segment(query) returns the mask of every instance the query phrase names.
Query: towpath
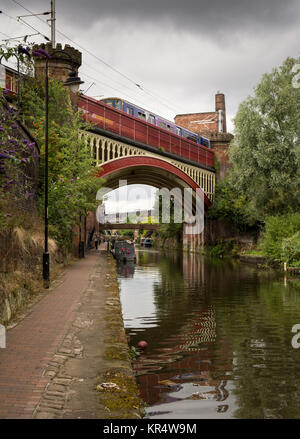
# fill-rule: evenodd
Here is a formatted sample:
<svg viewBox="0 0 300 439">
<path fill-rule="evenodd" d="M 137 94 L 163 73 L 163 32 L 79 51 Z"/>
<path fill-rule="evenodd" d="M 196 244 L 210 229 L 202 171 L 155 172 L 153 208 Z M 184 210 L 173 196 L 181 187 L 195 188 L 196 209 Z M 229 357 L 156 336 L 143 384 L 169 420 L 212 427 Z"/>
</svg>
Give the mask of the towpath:
<svg viewBox="0 0 300 439">
<path fill-rule="evenodd" d="M 82 259 L 69 266 L 43 297 L 17 325 L 7 331 L 6 348 L 0 350 L 0 419 L 11 418 L 82 418 L 139 417 L 138 402 L 135 384 L 129 361 L 128 348 L 123 325 L 116 275 L 115 262 L 103 247 L 98 251 L 91 251 Z M 95 390 L 102 381 L 111 381 L 117 383 L 116 388 L 126 392 L 128 405 L 115 410 L 113 400 L 116 396 Z"/>
</svg>

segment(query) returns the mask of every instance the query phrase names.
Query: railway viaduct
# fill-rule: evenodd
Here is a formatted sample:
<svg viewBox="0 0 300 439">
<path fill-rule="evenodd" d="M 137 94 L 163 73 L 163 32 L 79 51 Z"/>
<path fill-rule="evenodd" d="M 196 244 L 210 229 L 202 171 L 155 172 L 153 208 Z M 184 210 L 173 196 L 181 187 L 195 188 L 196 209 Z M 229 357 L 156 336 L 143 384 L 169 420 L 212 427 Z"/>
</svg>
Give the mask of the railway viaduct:
<svg viewBox="0 0 300 439">
<path fill-rule="evenodd" d="M 99 177 L 105 178 L 105 186 L 115 190 L 119 186 L 119 180 L 126 180 L 128 185 L 135 184 L 143 184 L 153 186 L 159 189 L 164 188 L 171 190 L 179 187 L 182 191 L 186 188 L 191 188 L 195 194 L 196 189 L 200 190 L 206 207 L 210 206 L 213 200 L 215 185 L 215 170 L 213 166 L 213 152 L 190 142 L 175 138 L 179 145 L 174 145 L 170 139 L 164 138 L 165 132 L 155 127 L 155 131 L 160 139 L 151 140 L 151 133 L 152 127 L 145 126 L 151 132 L 145 135 L 144 141 L 138 140 L 139 127 L 140 121 L 126 115 L 120 115 L 118 122 L 113 125 L 105 126 L 112 118 L 111 109 L 99 104 L 99 109 L 103 114 L 100 127 L 99 123 L 88 131 L 82 132 L 82 136 L 91 152 L 99 169 Z M 184 233 L 184 247 L 195 248 L 204 244 L 204 233 L 190 234 Z M 133 127 L 131 137 L 124 136 L 121 129 L 132 121 Z M 193 147 L 199 149 L 203 156 L 190 158 Z M 87 98 L 84 105 L 89 104 L 89 99 Z M 108 228 L 100 225 L 103 230 Z M 188 227 L 185 223 L 184 230 Z"/>
<path fill-rule="evenodd" d="M 226 151 L 231 137 L 226 132 L 226 119 L 224 94 L 216 94 L 216 111 L 209 113 L 198 113 L 190 115 L 178 115 L 175 119 L 176 123 L 196 132 L 206 135 L 211 139 L 211 150 L 188 139 L 180 137 L 163 129 L 124 113 L 90 97 L 71 92 L 71 100 L 82 112 L 85 118 L 92 123 L 92 128 L 80 133 L 95 160 L 99 171 L 99 177 L 105 178 L 105 186 L 115 190 L 119 185 L 119 180 L 127 180 L 127 184 L 145 184 L 160 188 L 164 187 L 170 190 L 174 188 L 191 188 L 194 195 L 198 190 L 204 200 L 204 204 L 207 209 L 213 201 L 216 181 L 215 154 L 219 162 L 218 168 L 223 174 L 227 164 Z M 62 53 L 52 56 L 49 62 L 49 75 L 66 82 L 69 75 L 70 70 L 77 70 L 81 64 L 81 54 L 78 50 L 66 45 L 63 51 L 68 52 L 67 57 Z M 187 225 L 184 223 L 184 247 L 195 249 L 204 244 L 204 233 L 190 235 L 185 233 Z M 42 75 L 44 71 L 44 60 L 40 59 L 36 61 L 36 75 Z M 41 47 L 51 55 L 52 50 L 50 43 Z M 95 226 L 95 216 L 88 221 L 88 228 Z M 203 132 L 203 128 L 207 128 L 209 132 Z M 63 48 L 58 44 L 56 50 Z M 219 170 L 219 177 L 223 177 Z"/>
</svg>

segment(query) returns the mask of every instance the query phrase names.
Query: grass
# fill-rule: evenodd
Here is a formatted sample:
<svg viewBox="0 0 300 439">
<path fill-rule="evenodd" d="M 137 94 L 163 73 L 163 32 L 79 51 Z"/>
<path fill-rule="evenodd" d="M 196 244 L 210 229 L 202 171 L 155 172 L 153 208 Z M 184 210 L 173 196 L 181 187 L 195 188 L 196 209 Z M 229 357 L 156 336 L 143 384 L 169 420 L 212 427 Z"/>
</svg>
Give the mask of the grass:
<svg viewBox="0 0 300 439">
<path fill-rule="evenodd" d="M 125 373 L 119 372 L 114 373 L 108 372 L 105 380 L 117 384 L 117 390 L 100 391 L 99 393 L 102 402 L 109 411 L 110 415 L 106 418 L 113 419 L 117 411 L 118 418 L 125 419 L 133 418 L 133 413 L 137 414 L 134 417 L 141 417 L 141 413 L 143 410 L 143 405 L 142 401 L 138 396 L 138 389 L 134 377 L 129 376 Z"/>
</svg>

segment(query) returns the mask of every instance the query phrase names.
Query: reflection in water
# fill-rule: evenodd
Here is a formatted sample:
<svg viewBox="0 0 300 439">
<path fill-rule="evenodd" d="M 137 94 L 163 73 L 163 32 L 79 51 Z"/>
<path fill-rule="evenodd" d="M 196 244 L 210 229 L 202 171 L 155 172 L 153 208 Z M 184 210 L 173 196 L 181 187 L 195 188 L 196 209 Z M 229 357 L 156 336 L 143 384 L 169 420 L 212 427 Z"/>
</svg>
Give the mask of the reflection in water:
<svg viewBox="0 0 300 439">
<path fill-rule="evenodd" d="M 135 262 L 133 261 L 124 262 L 120 260 L 121 261 L 117 261 L 117 272 L 120 277 L 127 278 L 131 278 L 134 276 L 135 266 Z"/>
<path fill-rule="evenodd" d="M 299 352 L 291 346 L 291 327 L 300 321 L 300 290 L 295 288 L 295 283 L 287 282 L 274 273 L 262 272 L 238 262 L 228 262 L 209 260 L 198 255 L 173 253 L 166 255 L 153 250 L 138 251 L 135 271 L 128 275 L 128 270 L 119 270 L 119 274 L 124 322 L 132 344 L 136 346 L 139 340 L 148 341 L 148 348 L 134 364 L 142 397 L 148 404 L 147 415 L 151 418 L 219 418 L 225 417 L 254 418 L 296 418 L 300 416 L 300 373 Z"/>
</svg>

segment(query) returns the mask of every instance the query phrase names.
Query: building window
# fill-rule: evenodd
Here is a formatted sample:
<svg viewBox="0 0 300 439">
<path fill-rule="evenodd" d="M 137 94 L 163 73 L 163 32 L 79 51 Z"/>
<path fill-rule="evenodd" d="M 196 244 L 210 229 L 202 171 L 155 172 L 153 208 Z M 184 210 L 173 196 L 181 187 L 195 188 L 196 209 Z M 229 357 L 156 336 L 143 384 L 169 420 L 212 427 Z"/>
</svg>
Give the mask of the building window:
<svg viewBox="0 0 300 439">
<path fill-rule="evenodd" d="M 4 66 L 0 64 L 0 87 L 5 88 L 6 86 L 6 71 Z"/>
<path fill-rule="evenodd" d="M 17 93 L 17 82 L 16 77 L 13 76 L 9 74 L 7 74 L 6 79 L 6 88 L 13 92 Z"/>
</svg>

